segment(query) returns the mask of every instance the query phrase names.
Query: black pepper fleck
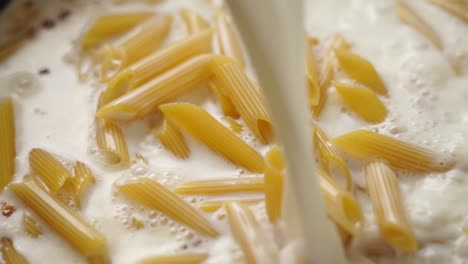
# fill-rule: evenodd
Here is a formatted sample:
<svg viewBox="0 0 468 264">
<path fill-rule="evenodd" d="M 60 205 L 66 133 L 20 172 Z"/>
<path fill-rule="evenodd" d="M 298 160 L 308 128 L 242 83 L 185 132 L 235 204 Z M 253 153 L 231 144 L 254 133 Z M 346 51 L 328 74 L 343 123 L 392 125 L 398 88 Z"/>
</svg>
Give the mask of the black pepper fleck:
<svg viewBox="0 0 468 264">
<path fill-rule="evenodd" d="M 54 27 L 55 26 L 55 22 L 54 21 L 50 19 L 47 19 L 42 22 L 42 27 L 48 29 L 50 29 Z"/>
<path fill-rule="evenodd" d="M 64 20 L 71 14 L 70 10 L 64 9 L 66 10 L 62 10 L 58 15 L 58 19 L 60 20 Z"/>
<path fill-rule="evenodd" d="M 42 75 L 46 75 L 50 73 L 50 70 L 47 68 L 43 68 L 39 70 L 39 74 Z"/>
</svg>

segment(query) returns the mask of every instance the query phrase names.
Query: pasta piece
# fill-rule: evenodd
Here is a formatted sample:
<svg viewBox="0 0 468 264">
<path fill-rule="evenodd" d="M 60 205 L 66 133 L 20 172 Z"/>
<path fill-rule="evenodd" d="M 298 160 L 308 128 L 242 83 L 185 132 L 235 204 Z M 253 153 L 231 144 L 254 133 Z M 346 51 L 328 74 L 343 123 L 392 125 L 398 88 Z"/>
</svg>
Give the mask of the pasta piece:
<svg viewBox="0 0 468 264">
<path fill-rule="evenodd" d="M 376 92 L 383 95 L 387 95 L 388 91 L 383 81 L 377 72 L 372 64 L 366 59 L 360 56 L 345 49 L 338 49 L 334 52 L 342 70 L 348 75 L 355 80 L 361 83 L 370 88 Z"/>
<path fill-rule="evenodd" d="M 211 201 L 213 200 L 203 202 L 198 205 L 198 207 L 202 210 L 206 212 L 214 212 L 218 210 L 227 202 L 236 202 L 245 204 L 250 205 L 256 204 L 263 201 L 263 199 L 246 199 L 242 200 L 221 200 Z"/>
<path fill-rule="evenodd" d="M 240 117 L 240 116 L 235 107 L 232 101 L 223 90 L 223 89 L 219 87 L 219 83 L 214 82 L 210 82 L 209 85 L 210 90 L 214 93 L 221 106 L 222 111 L 225 115 L 236 119 Z"/>
<path fill-rule="evenodd" d="M 234 133 L 238 134 L 242 132 L 243 128 L 241 124 L 240 124 L 234 119 L 230 117 L 227 117 L 226 120 L 228 123 L 230 128 Z"/>
<path fill-rule="evenodd" d="M 103 104 L 105 104 L 140 86 L 147 82 L 154 77 L 192 57 L 206 53 L 210 53 L 211 49 L 211 42 L 212 30 L 206 30 L 204 31 L 193 35 L 160 51 L 157 51 L 134 64 L 119 73 L 110 81 L 108 86 L 103 95 Z"/>
<path fill-rule="evenodd" d="M 6 237 L 4 237 L 0 239 L 0 241 L 2 257 L 5 262 L 5 264 L 29 264 L 29 263 L 25 257 L 20 253 L 16 250 L 11 239 Z"/>
<path fill-rule="evenodd" d="M 78 251 L 85 256 L 89 257 L 94 256 L 106 256 L 106 240 L 103 235 L 98 232 L 93 226 L 85 221 L 74 211 L 60 202 L 39 186 L 33 181 L 26 181 L 21 183 L 12 184 L 10 188 L 15 194 L 39 216 L 54 230 L 59 234 Z"/>
<path fill-rule="evenodd" d="M 222 9 L 219 9 L 215 15 L 215 19 L 218 41 L 220 48 L 221 54 L 225 56 L 229 57 L 235 60 L 238 64 L 241 70 L 245 68 L 245 63 L 244 56 L 242 51 L 240 39 L 231 21 L 229 21 L 225 13 Z"/>
<path fill-rule="evenodd" d="M 222 194 L 244 192 L 260 192 L 264 190 L 264 178 L 235 178 L 233 179 L 204 180 L 188 181 L 183 183 L 176 187 L 174 191 L 179 194 L 201 194 L 205 195 L 210 194 Z"/>
<path fill-rule="evenodd" d="M 306 76 L 307 76 L 309 92 L 309 105 L 314 106 L 318 105 L 320 97 L 320 89 L 319 78 L 315 57 L 313 51 L 313 43 L 310 41 L 306 41 L 306 49 L 307 69 Z"/>
<path fill-rule="evenodd" d="M 23 226 L 26 233 L 30 236 L 35 238 L 41 236 L 43 233 L 36 220 L 29 215 L 27 214 L 26 213 L 23 217 Z"/>
<path fill-rule="evenodd" d="M 264 163 L 262 156 L 220 123 L 207 112 L 201 108 L 195 105 L 187 103 L 174 103 L 162 105 L 160 108 L 167 120 L 177 127 L 189 134 L 196 139 L 203 143 L 215 152 L 221 155 L 232 162 L 245 168 L 253 172 L 262 172 Z"/>
<path fill-rule="evenodd" d="M 355 113 L 360 117 L 366 121 L 372 123 L 380 123 L 387 117 L 388 111 L 385 106 L 374 92 L 364 87 L 358 85 L 335 82 L 332 82 L 345 105 L 346 105 Z"/>
<path fill-rule="evenodd" d="M 217 237 L 219 234 L 209 221 L 204 218 L 198 211 L 173 192 L 166 188 L 166 187 L 155 181 L 147 178 L 133 178 L 118 187 L 121 192 L 130 199 L 149 207 L 160 211 L 171 218 L 184 224 L 203 234 L 213 237 Z"/>
<path fill-rule="evenodd" d="M 133 90 L 105 105 L 98 110 L 97 116 L 106 120 L 127 121 L 138 119 L 155 110 L 159 105 L 172 100 L 197 88 L 202 84 L 207 83 L 212 76 L 212 73 L 209 68 L 209 62 L 213 59 L 213 55 L 199 55 L 158 76 L 149 82 Z"/>
<path fill-rule="evenodd" d="M 48 152 L 39 148 L 35 148 L 30 151 L 29 156 L 29 160 L 31 171 L 40 177 L 41 179 L 52 192 L 56 193 L 63 187 L 65 183 L 73 178 L 71 174 L 65 166 Z"/>
<path fill-rule="evenodd" d="M 260 91 L 253 85 L 237 63 L 233 60 L 226 57 L 216 57 L 212 63 L 212 70 L 220 83 L 225 93 L 231 100 L 233 104 L 249 128 L 262 143 L 267 143 L 271 140 L 273 132 L 273 128 Z"/>
<path fill-rule="evenodd" d="M 285 163 L 283 155 L 280 148 L 275 144 L 269 151 L 266 155 L 265 160 L 264 184 L 265 198 L 265 205 L 267 214 L 271 222 L 274 223 L 281 217 L 282 210 L 282 206 L 284 182 L 284 175 Z"/>
<path fill-rule="evenodd" d="M 137 263 L 142 264 L 200 264 L 204 262 L 208 257 L 208 253 L 179 253 L 181 254 L 168 255 L 164 255 L 158 256 L 148 257 Z"/>
<path fill-rule="evenodd" d="M 346 163 L 335 149 L 330 142 L 328 138 L 322 130 L 316 126 L 314 126 L 313 131 L 313 136 L 314 148 L 317 153 L 320 165 L 332 175 L 334 175 L 334 168 L 339 169 L 341 173 L 340 176 L 344 177 L 346 184 L 346 189 L 351 192 L 353 188 L 353 182 L 351 174 L 349 169 Z"/>
<path fill-rule="evenodd" d="M 108 256 L 98 256 L 96 257 L 89 257 L 88 260 L 87 264 L 107 264 L 111 263 Z"/>
<path fill-rule="evenodd" d="M 163 125 L 163 129 L 154 132 L 155 137 L 159 138 L 164 147 L 170 151 L 176 156 L 183 159 L 187 159 L 190 155 L 190 151 L 181 132 L 175 127 L 165 120 Z"/>
<path fill-rule="evenodd" d="M 10 183 L 13 178 L 15 171 L 15 131 L 14 114 L 13 103 L 11 97 L 0 97 L 0 194 L 5 186 Z"/>
<path fill-rule="evenodd" d="M 131 223 L 132 227 L 136 229 L 136 230 L 140 230 L 140 229 L 144 228 L 144 223 L 139 220 L 135 217 L 132 217 L 131 219 Z"/>
<path fill-rule="evenodd" d="M 86 49 L 89 48 L 94 47 L 102 42 L 111 38 L 116 37 L 128 31 L 140 23 L 147 19 L 153 15 L 151 12 L 132 12 L 134 13 L 129 13 L 113 14 L 102 16 L 98 18 L 81 38 L 80 41 L 82 47 Z"/>
<path fill-rule="evenodd" d="M 106 81 L 111 78 L 123 68 L 143 58 L 159 47 L 169 32 L 173 18 L 171 15 L 161 15 L 147 21 L 141 28 L 141 29 L 121 44 L 116 46 L 106 45 L 99 51 L 96 59 L 100 61 L 101 67 L 101 80 Z"/>
<path fill-rule="evenodd" d="M 149 164 L 148 159 L 145 157 L 140 153 L 136 153 L 136 155 L 135 160 L 138 161 L 139 161 L 147 165 Z"/>
<path fill-rule="evenodd" d="M 400 20 L 404 23 L 411 27 L 423 35 L 435 46 L 440 50 L 443 50 L 444 48 L 443 42 L 439 35 L 432 28 L 432 27 L 425 22 L 408 4 L 401 0 L 397 1 L 397 14 Z"/>
<path fill-rule="evenodd" d="M 78 209 L 82 208 L 81 207 L 81 199 L 84 192 L 85 191 L 90 187 L 90 185 L 95 183 L 95 178 L 93 174 L 89 168 L 83 163 L 81 162 L 77 162 L 74 167 L 74 177 L 72 182 L 75 198 L 75 204 Z"/>
<path fill-rule="evenodd" d="M 333 221 L 351 235 L 356 235 L 357 231 L 357 226 L 361 221 L 363 217 L 359 204 L 350 192 L 344 189 L 323 170 L 319 170 L 320 178 L 320 186 L 324 199 L 327 213 Z"/>
<path fill-rule="evenodd" d="M 468 4 L 466 1 L 462 0 L 426 0 L 429 2 L 445 10 L 451 14 L 459 18 L 466 23 L 468 23 Z"/>
<path fill-rule="evenodd" d="M 418 251 L 418 245 L 414 234 L 410 224 L 403 204 L 398 181 L 394 173 L 384 160 L 380 159 L 375 159 L 368 163 L 365 168 L 364 172 L 367 183 L 369 195 L 372 203 L 380 231 L 385 240 L 395 247 L 402 250 L 413 252 Z"/>
<path fill-rule="evenodd" d="M 421 172 L 436 171 L 445 171 L 449 169 L 453 166 L 454 162 L 452 158 L 446 156 L 419 146 L 408 143 L 380 134 L 366 130 L 357 130 L 333 139 L 332 143 L 343 151 L 348 153 L 358 158 L 365 159 L 375 157 L 379 157 L 385 159 L 393 166 L 397 168 Z"/>
<path fill-rule="evenodd" d="M 320 89 L 319 96 L 319 100 L 317 105 L 312 107 L 313 115 L 314 117 L 318 117 L 323 109 L 327 99 L 328 89 L 332 80 L 333 80 L 335 71 L 335 51 L 343 49 L 347 51 L 350 47 L 350 44 L 346 41 L 342 35 L 338 34 L 333 37 L 333 38 L 320 68 L 319 75 L 319 83 Z"/>
<path fill-rule="evenodd" d="M 180 12 L 180 14 L 185 24 L 188 34 L 195 34 L 200 32 L 208 28 L 209 26 L 208 22 L 201 16 L 196 13 L 195 11 L 183 8 Z"/>
<path fill-rule="evenodd" d="M 239 245 L 243 252 L 245 257 L 246 263 L 276 263 L 278 259 L 278 250 L 271 239 L 270 240 L 260 226 L 253 213 L 248 207 L 240 203 L 232 202 L 225 203 L 226 212 L 230 226 L 232 235 Z"/>
</svg>

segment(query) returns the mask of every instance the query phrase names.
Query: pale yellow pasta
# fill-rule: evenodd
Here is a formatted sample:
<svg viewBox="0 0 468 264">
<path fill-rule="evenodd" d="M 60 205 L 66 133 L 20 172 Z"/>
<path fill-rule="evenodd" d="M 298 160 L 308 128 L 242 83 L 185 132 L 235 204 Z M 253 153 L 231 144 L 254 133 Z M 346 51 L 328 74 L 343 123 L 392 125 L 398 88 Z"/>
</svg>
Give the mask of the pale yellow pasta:
<svg viewBox="0 0 468 264">
<path fill-rule="evenodd" d="M 170 15 L 160 15 L 145 22 L 138 31 L 120 44 L 114 45 L 105 45 L 97 53 L 95 60 L 99 61 L 101 68 L 101 80 L 106 81 L 113 77 L 117 73 L 125 67 L 143 58 L 158 48 L 168 34 L 172 23 L 173 17 Z"/>
<path fill-rule="evenodd" d="M 212 73 L 209 66 L 210 61 L 213 59 L 213 55 L 199 55 L 182 63 L 141 86 L 133 90 L 105 105 L 98 110 L 97 116 L 104 119 L 118 121 L 128 121 L 140 118 L 155 110 L 160 105 L 192 91 L 199 87 L 199 86 L 208 82 L 212 76 Z"/>
<path fill-rule="evenodd" d="M 165 120 L 163 124 L 163 128 L 154 132 L 155 137 L 157 137 L 166 149 L 173 153 L 176 156 L 182 159 L 187 159 L 190 155 L 190 150 L 182 134 L 179 129 L 175 127 L 170 123 Z"/>
<path fill-rule="evenodd" d="M 307 70 L 306 75 L 308 83 L 309 95 L 309 102 L 310 106 L 314 106 L 318 105 L 320 97 L 320 90 L 319 77 L 317 68 L 316 61 L 313 49 L 313 42 L 309 41 L 306 41 L 306 54 Z"/>
<path fill-rule="evenodd" d="M 254 214 L 246 205 L 235 202 L 229 202 L 225 204 L 226 211 L 232 235 L 243 251 L 246 263 L 250 264 L 261 263 L 276 263 L 278 259 L 278 250 L 273 240 L 269 238 L 256 219 Z"/>
<path fill-rule="evenodd" d="M 5 264 L 30 264 L 27 260 L 21 253 L 16 250 L 11 239 L 6 237 L 2 237 L 0 240 L 1 249 L 2 257 L 5 262 Z"/>
<path fill-rule="evenodd" d="M 35 238 L 40 236 L 44 233 L 43 232 L 40 227 L 36 220 L 29 215 L 27 214 L 26 213 L 23 217 L 23 222 L 22 220 L 23 227 L 26 233 L 30 236 Z"/>
<path fill-rule="evenodd" d="M 72 246 L 79 252 L 85 256 L 89 257 L 94 256 L 105 256 L 107 253 L 106 247 L 107 243 L 105 237 L 100 233 L 90 224 L 85 221 L 81 216 L 52 196 L 33 181 L 27 181 L 10 185 L 10 189 L 45 222 Z"/>
<path fill-rule="evenodd" d="M 379 157 L 385 159 L 394 167 L 408 170 L 425 172 L 430 171 L 445 171 L 452 167 L 454 163 L 452 158 L 437 152 L 387 136 L 374 132 L 366 130 L 358 130 L 340 136 L 332 140 L 332 143 L 343 151 L 361 159 L 366 159 L 375 157 Z"/>
<path fill-rule="evenodd" d="M 211 42 L 212 30 L 205 30 L 173 44 L 166 48 L 155 52 L 123 70 L 110 80 L 109 84 L 103 94 L 103 104 L 106 104 L 128 92 L 142 85 L 150 80 L 154 77 L 168 70 L 190 58 L 198 55 L 211 52 Z"/>
<path fill-rule="evenodd" d="M 468 23 L 468 3 L 464 0 L 426 0 L 429 2 L 440 7 L 441 8 L 445 10 L 451 14 L 459 18 L 466 23 Z"/>
<path fill-rule="evenodd" d="M 232 131 L 237 134 L 241 133 L 243 130 L 243 126 L 234 119 L 231 117 L 226 117 L 226 120 L 229 125 L 229 126 L 231 130 Z"/>
<path fill-rule="evenodd" d="M 364 172 L 367 183 L 368 190 L 378 225 L 383 238 L 393 246 L 399 249 L 411 252 L 418 251 L 418 245 L 404 206 L 400 192 L 398 180 L 395 174 L 387 164 L 385 160 L 380 159 L 376 159 L 369 162 L 366 166 Z"/>
<path fill-rule="evenodd" d="M 267 143 L 272 139 L 273 133 L 273 128 L 261 92 L 253 84 L 237 63 L 233 60 L 229 58 L 220 56 L 215 58 L 212 62 L 212 69 L 224 92 L 231 100 L 236 109 L 244 120 L 246 124 L 249 128 L 262 143 Z"/>
<path fill-rule="evenodd" d="M 200 264 L 204 262 L 208 257 L 208 253 L 178 253 L 180 254 L 166 255 L 162 255 L 158 256 L 148 257 L 138 262 L 140 264 Z"/>
<path fill-rule="evenodd" d="M 146 178 L 134 178 L 118 186 L 119 190 L 128 198 L 149 207 L 160 211 L 169 217 L 184 224 L 200 233 L 211 237 L 215 237 L 219 235 L 218 231 L 214 228 L 210 222 L 203 217 L 203 215 L 176 194 L 164 186 L 153 180 Z"/>
<path fill-rule="evenodd" d="M 387 89 L 383 81 L 377 72 L 372 64 L 366 59 L 357 54 L 345 49 L 336 49 L 335 52 L 336 57 L 342 70 L 349 76 L 353 79 L 366 86 L 378 93 L 384 95 L 388 93 Z"/>
<path fill-rule="evenodd" d="M 313 137 L 314 148 L 317 154 L 320 165 L 331 175 L 335 175 L 336 170 L 333 169 L 337 168 L 341 172 L 338 176 L 344 177 L 347 191 L 352 191 L 353 187 L 353 180 L 348 166 L 339 153 L 335 149 L 323 131 L 319 127 L 315 126 L 313 128 Z"/>
<path fill-rule="evenodd" d="M 401 21 L 414 29 L 423 35 L 436 47 L 440 50 L 443 50 L 444 46 L 443 42 L 438 33 L 434 31 L 432 27 L 428 24 L 404 1 L 398 0 L 397 3 L 397 13 L 398 17 Z"/>
<path fill-rule="evenodd" d="M 226 90 L 221 88 L 219 83 L 214 81 L 209 83 L 209 87 L 212 92 L 213 92 L 217 99 L 220 104 L 222 110 L 225 115 L 229 117 L 235 118 L 239 118 L 240 116 L 235 107 L 232 101 L 227 95 L 224 91 Z"/>
<path fill-rule="evenodd" d="M 241 44 L 239 37 L 231 21 L 229 21 L 225 12 L 225 11 L 220 8 L 217 12 L 215 16 L 215 22 L 220 50 L 222 55 L 229 57 L 233 59 L 237 62 L 241 69 L 245 69 L 245 64 L 244 55 L 242 51 Z"/>
<path fill-rule="evenodd" d="M 253 172 L 262 172 L 264 163 L 262 156 L 255 150 L 243 141 L 227 128 L 214 118 L 207 112 L 199 106 L 187 103 L 172 103 L 163 105 L 160 108 L 166 119 L 174 125 L 204 144 L 216 153 L 236 164 L 241 166 Z"/>
<path fill-rule="evenodd" d="M 267 153 L 265 159 L 264 185 L 265 199 L 265 206 L 267 214 L 271 222 L 274 223 L 281 217 L 283 196 L 284 190 L 284 175 L 285 163 L 283 155 L 280 148 L 275 144 Z"/>
<path fill-rule="evenodd" d="M 180 11 L 180 14 L 185 24 L 188 34 L 194 34 L 202 31 L 208 28 L 209 26 L 208 22 L 201 16 L 194 11 L 184 8 Z"/>
<path fill-rule="evenodd" d="M 15 124 L 13 103 L 11 97 L 0 97 L 0 194 L 4 188 L 13 178 L 15 171 Z"/>
<path fill-rule="evenodd" d="M 323 170 L 319 170 L 320 180 L 320 188 L 323 195 L 327 213 L 334 222 L 348 233 L 352 235 L 356 235 L 358 226 L 362 219 L 363 218 L 360 206 L 359 204 L 352 194 L 352 193 L 346 190 L 342 187 Z"/>
<path fill-rule="evenodd" d="M 214 212 L 220 209 L 225 203 L 230 202 L 236 202 L 245 204 L 250 205 L 256 204 L 265 200 L 261 199 L 243 199 L 241 200 L 212 200 L 201 202 L 197 207 L 206 212 Z"/>
<path fill-rule="evenodd" d="M 145 227 L 144 223 L 139 220 L 135 217 L 132 217 L 131 220 L 131 226 L 137 230 L 139 230 Z"/>
<path fill-rule="evenodd" d="M 312 112 L 314 117 L 318 117 L 323 109 L 327 100 L 328 89 L 330 84 L 334 77 L 336 65 L 335 56 L 335 50 L 346 49 L 350 49 L 350 44 L 346 41 L 342 35 L 338 34 L 332 38 L 326 54 L 322 61 L 321 66 L 319 72 L 319 84 L 320 88 L 318 104 L 312 107 Z"/>
<path fill-rule="evenodd" d="M 140 23 L 147 19 L 154 14 L 150 12 L 133 12 L 131 13 L 125 13 L 105 15 L 98 18 L 95 21 L 81 38 L 80 43 L 83 48 L 89 48 L 94 47 L 102 42 L 107 40 L 118 36 L 128 31 Z"/>
<path fill-rule="evenodd" d="M 244 192 L 263 192 L 264 188 L 264 178 L 228 178 L 226 179 L 202 180 L 188 181 L 181 184 L 174 189 L 175 192 L 179 194 L 201 194 L 205 195 L 210 194 L 222 194 Z"/>
<path fill-rule="evenodd" d="M 365 87 L 359 85 L 340 82 L 333 82 L 333 86 L 334 85 L 344 104 L 350 109 L 358 116 L 364 120 L 370 123 L 379 123 L 385 120 L 388 113 L 388 111 L 385 106 L 375 93 L 371 90 Z"/>
<path fill-rule="evenodd" d="M 75 205 L 79 210 L 81 207 L 81 201 L 83 193 L 93 184 L 95 183 L 95 178 L 93 174 L 89 168 L 83 163 L 81 162 L 77 162 L 74 167 L 74 177 L 72 181 L 73 189 L 75 197 Z"/>
<path fill-rule="evenodd" d="M 88 257 L 88 261 L 87 264 L 107 264 L 111 263 L 111 262 L 108 256 L 99 256 L 95 257 Z"/>
<path fill-rule="evenodd" d="M 41 179 L 52 192 L 56 192 L 60 190 L 64 185 L 68 181 L 72 180 L 72 175 L 65 166 L 50 153 L 42 149 L 35 148 L 30 151 L 29 156 L 29 162 L 31 171 L 40 177 Z"/>
<path fill-rule="evenodd" d="M 136 153 L 135 156 L 135 162 L 141 162 L 147 165 L 149 164 L 149 162 L 147 158 L 140 153 Z"/>
</svg>

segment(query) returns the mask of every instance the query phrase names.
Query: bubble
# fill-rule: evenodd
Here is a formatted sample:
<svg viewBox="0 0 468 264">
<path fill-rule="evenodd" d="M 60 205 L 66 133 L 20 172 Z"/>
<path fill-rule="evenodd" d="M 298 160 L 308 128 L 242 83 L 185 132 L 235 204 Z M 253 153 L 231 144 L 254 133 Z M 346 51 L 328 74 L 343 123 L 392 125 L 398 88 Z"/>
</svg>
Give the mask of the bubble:
<svg viewBox="0 0 468 264">
<path fill-rule="evenodd" d="M 35 94 L 39 91 L 39 80 L 35 74 L 29 72 L 21 71 L 22 72 L 17 72 L 10 75 L 7 80 L 7 86 L 15 93 L 19 96 L 23 97 L 27 97 L 31 96 Z"/>
</svg>

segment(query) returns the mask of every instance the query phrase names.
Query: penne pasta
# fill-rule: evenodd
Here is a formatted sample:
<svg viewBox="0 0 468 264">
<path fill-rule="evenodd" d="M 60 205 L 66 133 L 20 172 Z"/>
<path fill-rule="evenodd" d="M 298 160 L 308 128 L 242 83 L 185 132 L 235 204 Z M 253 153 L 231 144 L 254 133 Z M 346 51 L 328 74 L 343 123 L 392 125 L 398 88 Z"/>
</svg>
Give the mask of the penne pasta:
<svg viewBox="0 0 468 264">
<path fill-rule="evenodd" d="M 343 188 L 323 170 L 319 170 L 320 178 L 320 187 L 324 200 L 327 213 L 332 220 L 340 227 L 349 234 L 353 235 L 357 235 L 357 228 L 363 217 L 361 209 L 359 204 L 352 194 L 352 193 Z"/>
<path fill-rule="evenodd" d="M 179 254 L 167 255 L 163 255 L 151 257 L 148 257 L 137 263 L 141 264 L 200 264 L 204 262 L 208 257 L 208 253 L 181 253 Z"/>
<path fill-rule="evenodd" d="M 98 51 L 96 59 L 100 62 L 101 68 L 101 80 L 106 81 L 113 77 L 117 73 L 125 67 L 143 58 L 158 48 L 168 34 L 172 23 L 173 17 L 170 15 L 161 15 L 147 21 L 137 32 L 122 43 L 114 46 L 106 45 L 99 51 Z"/>
<path fill-rule="evenodd" d="M 128 31 L 140 23 L 147 19 L 154 14 L 150 12 L 133 12 L 131 13 L 125 13 L 105 15 L 98 18 L 94 22 L 82 37 L 81 36 L 80 42 L 81 46 L 86 49 L 93 47 L 107 40 L 118 36 Z"/>
<path fill-rule="evenodd" d="M 123 184 L 118 186 L 119 190 L 128 198 L 149 207 L 160 211 L 169 217 L 184 224 L 202 234 L 212 237 L 217 237 L 219 234 L 209 221 L 204 218 L 198 211 L 173 192 L 157 182 L 147 178 L 135 178 L 129 180 Z"/>
<path fill-rule="evenodd" d="M 225 90 L 219 87 L 219 83 L 215 82 L 210 82 L 209 85 L 210 90 L 213 92 L 217 99 L 220 104 L 222 110 L 225 115 L 229 117 L 236 118 L 236 119 L 240 117 L 240 116 L 231 100 L 224 91 Z"/>
<path fill-rule="evenodd" d="M 10 183 L 13 178 L 15 171 L 15 127 L 13 103 L 11 97 L 0 97 L 0 194 L 6 185 Z"/>
<path fill-rule="evenodd" d="M 98 256 L 96 257 L 90 257 L 86 260 L 88 260 L 87 264 L 107 264 L 111 263 L 111 262 L 107 256 Z"/>
<path fill-rule="evenodd" d="M 228 123 L 231 130 L 232 131 L 237 134 L 241 133 L 243 130 L 243 128 L 241 124 L 239 123 L 234 119 L 230 117 L 227 117 L 226 120 Z"/>
<path fill-rule="evenodd" d="M 383 81 L 377 72 L 372 64 L 366 59 L 360 56 L 345 49 L 336 49 L 335 52 L 336 57 L 342 70 L 349 76 L 353 79 L 363 84 L 378 93 L 383 95 L 387 95 L 388 91 Z"/>
<path fill-rule="evenodd" d="M 369 162 L 365 167 L 364 172 L 367 183 L 369 195 L 373 206 L 377 222 L 381 233 L 385 240 L 390 243 L 394 247 L 405 251 L 414 252 L 418 250 L 418 245 L 414 234 L 408 219 L 401 197 L 398 180 L 394 173 L 384 160 L 380 159 L 376 159 Z"/>
<path fill-rule="evenodd" d="M 308 39 L 306 42 L 306 56 L 307 70 L 306 75 L 308 83 L 309 95 L 309 103 L 312 107 L 318 105 L 320 97 L 320 90 L 319 77 L 316 62 L 315 56 L 313 50 L 314 43 Z"/>
<path fill-rule="evenodd" d="M 264 201 L 263 199 L 244 199 L 242 200 L 215 200 L 205 201 L 199 204 L 198 207 L 199 208 L 204 211 L 209 213 L 214 212 L 220 209 L 227 202 L 233 202 L 242 203 L 248 205 L 252 205 Z"/>
<path fill-rule="evenodd" d="M 89 168 L 83 163 L 81 162 L 77 162 L 74 167 L 74 177 L 72 182 L 76 207 L 79 209 L 81 208 L 81 201 L 83 193 L 93 184 L 95 183 L 95 178 L 93 174 Z"/>
<path fill-rule="evenodd" d="M 164 73 L 138 88 L 133 90 L 105 105 L 101 107 L 97 113 L 98 117 L 108 120 L 121 121 L 128 121 L 138 119 L 155 110 L 160 105 L 168 102 L 182 95 L 194 90 L 204 83 L 207 83 L 212 76 L 212 72 L 209 68 L 209 62 L 213 59 L 213 55 L 200 55 L 182 63 L 176 67 Z"/>
<path fill-rule="evenodd" d="M 244 120 L 247 126 L 262 143 L 267 143 L 271 140 L 273 132 L 273 128 L 261 93 L 253 84 L 235 61 L 226 57 L 216 57 L 212 62 L 212 70 L 215 76 L 220 83 L 224 92 L 231 100 L 236 109 Z"/>
<path fill-rule="evenodd" d="M 204 144 L 218 154 L 234 163 L 243 167 L 253 172 L 262 172 L 264 162 L 262 156 L 214 118 L 207 112 L 201 108 L 195 105 L 187 103 L 172 103 L 163 105 L 160 108 L 168 122 L 174 125 Z"/>
<path fill-rule="evenodd" d="M 262 229 L 251 210 L 246 206 L 240 203 L 232 202 L 225 203 L 226 212 L 230 226 L 232 235 L 243 251 L 246 263 L 250 264 L 261 263 L 277 263 L 279 257 L 277 248 L 273 241 L 267 237 L 266 233 Z"/>
<path fill-rule="evenodd" d="M 131 220 L 131 226 L 137 230 L 139 230 L 145 227 L 144 223 L 139 220 L 135 217 L 132 217 Z"/>
<path fill-rule="evenodd" d="M 99 150 L 103 153 L 106 160 L 108 162 L 115 165 L 118 164 L 125 166 L 129 166 L 129 157 L 127 144 L 121 128 L 117 125 L 111 122 L 98 118 L 96 118 L 96 140 Z"/>
<path fill-rule="evenodd" d="M 275 144 L 267 153 L 265 159 L 264 185 L 265 197 L 265 205 L 267 214 L 271 222 L 274 223 L 281 217 L 282 209 L 283 194 L 284 184 L 284 177 L 285 161 L 282 153 L 280 148 Z"/>
<path fill-rule="evenodd" d="M 346 185 L 346 189 L 351 192 L 353 188 L 353 180 L 348 166 L 337 151 L 335 149 L 323 131 L 319 127 L 315 126 L 313 128 L 313 136 L 314 148 L 318 158 L 320 164 L 329 174 L 334 176 L 336 171 L 334 168 L 337 168 L 341 173 L 338 175 L 344 178 Z"/>
<path fill-rule="evenodd" d="M 382 158 L 386 160 L 393 166 L 397 168 L 423 172 L 434 171 L 445 171 L 452 167 L 454 162 L 451 158 L 433 151 L 380 134 L 371 131 L 363 130 L 357 130 L 333 139 L 332 143 L 343 151 L 352 155 L 358 158 L 365 159 L 376 157 Z"/>
<path fill-rule="evenodd" d="M 2 257 L 5 262 L 5 264 L 29 264 L 29 261 L 20 253 L 16 250 L 11 239 L 6 237 L 4 237 L 0 239 L 0 241 Z"/>
<path fill-rule="evenodd" d="M 235 60 L 239 65 L 241 70 L 245 68 L 245 61 L 243 53 L 241 46 L 241 42 L 239 36 L 235 30 L 234 26 L 231 21 L 229 21 L 225 12 L 220 8 L 215 15 L 215 22 L 220 50 L 221 54 L 225 56 L 229 57 Z"/>
<path fill-rule="evenodd" d="M 39 186 L 33 181 L 26 181 L 21 183 L 12 184 L 10 188 L 15 194 L 39 216 L 54 230 L 78 251 L 85 256 L 89 257 L 94 256 L 106 256 L 106 238 L 101 234 L 90 224 L 83 220 L 81 216 L 71 209 L 60 202 Z"/>
<path fill-rule="evenodd" d="M 264 189 L 264 178 L 227 178 L 229 179 L 208 180 L 204 180 L 188 181 L 181 184 L 174 189 L 174 192 L 185 195 L 190 194 L 201 194 L 205 195 L 212 194 L 222 194 L 244 192 L 262 192 Z"/>
<path fill-rule="evenodd" d="M 165 120 L 163 126 L 163 128 L 158 131 L 153 132 L 155 136 L 160 140 L 164 147 L 174 154 L 176 156 L 182 159 L 187 159 L 190 155 L 190 151 L 185 141 L 184 137 L 180 131 L 170 123 Z"/>
<path fill-rule="evenodd" d="M 30 151 L 29 156 L 29 162 L 31 171 L 40 177 L 41 180 L 45 183 L 49 190 L 55 193 L 59 191 L 64 185 L 67 181 L 71 181 L 73 177 L 66 167 L 59 161 L 55 158 L 48 152 L 39 148 L 35 148 Z"/>
<path fill-rule="evenodd" d="M 342 35 L 338 34 L 332 38 L 330 45 L 326 54 L 322 62 L 319 73 L 319 84 L 320 88 L 318 104 L 312 107 L 312 112 L 314 117 L 318 117 L 323 109 L 327 99 L 328 89 L 334 77 L 336 65 L 335 58 L 335 51 L 343 49 L 347 50 L 350 48 L 350 44 L 346 41 Z"/>
<path fill-rule="evenodd" d="M 397 13 L 398 17 L 401 21 L 420 33 L 431 42 L 434 46 L 440 50 L 444 50 L 444 45 L 442 40 L 438 34 L 433 29 L 433 28 L 424 21 L 407 3 L 401 0 L 397 0 Z"/>
<path fill-rule="evenodd" d="M 26 213 L 23 217 L 23 221 L 22 221 L 25 232 L 30 236 L 36 238 L 42 235 L 43 233 L 36 220 L 29 215 L 27 214 Z"/>
<path fill-rule="evenodd" d="M 180 14 L 185 24 L 187 31 L 189 35 L 198 33 L 208 28 L 209 26 L 208 22 L 201 16 L 195 12 L 195 11 L 183 8 L 180 12 Z"/>
<path fill-rule="evenodd" d="M 198 55 L 211 52 L 211 44 L 212 30 L 204 30 L 170 46 L 162 50 L 157 51 L 146 57 L 117 74 L 109 83 L 108 87 L 103 93 L 103 104 L 106 104 L 128 92 L 142 85 L 147 82 L 152 78 L 176 66 L 186 60 Z"/>
<path fill-rule="evenodd" d="M 388 113 L 388 111 L 385 106 L 374 92 L 364 87 L 358 85 L 352 84 L 348 84 L 340 82 L 332 82 L 344 103 L 348 107 L 357 115 L 364 120 L 370 123 L 379 123 L 385 120 Z"/>
<path fill-rule="evenodd" d="M 466 23 L 468 23 L 468 4 L 466 1 L 462 0 L 427 0 L 428 2 L 433 4 L 443 9 L 453 15 L 457 17 Z"/>
</svg>

